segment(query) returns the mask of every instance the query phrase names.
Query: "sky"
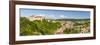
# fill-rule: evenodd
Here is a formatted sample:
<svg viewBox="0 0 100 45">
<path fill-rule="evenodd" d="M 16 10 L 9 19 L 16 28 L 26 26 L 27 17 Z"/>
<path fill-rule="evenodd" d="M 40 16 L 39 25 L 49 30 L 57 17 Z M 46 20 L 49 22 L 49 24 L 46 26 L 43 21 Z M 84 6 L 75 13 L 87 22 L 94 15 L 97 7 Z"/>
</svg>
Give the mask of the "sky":
<svg viewBox="0 0 100 45">
<path fill-rule="evenodd" d="M 80 11 L 66 10 L 57 10 L 43 9 L 30 9 L 24 8 L 20 8 L 20 15 L 23 16 L 33 16 L 31 15 L 38 16 L 42 16 L 46 18 L 47 19 L 63 19 L 61 18 L 70 19 L 89 19 L 90 17 L 90 12 L 88 11 Z"/>
</svg>

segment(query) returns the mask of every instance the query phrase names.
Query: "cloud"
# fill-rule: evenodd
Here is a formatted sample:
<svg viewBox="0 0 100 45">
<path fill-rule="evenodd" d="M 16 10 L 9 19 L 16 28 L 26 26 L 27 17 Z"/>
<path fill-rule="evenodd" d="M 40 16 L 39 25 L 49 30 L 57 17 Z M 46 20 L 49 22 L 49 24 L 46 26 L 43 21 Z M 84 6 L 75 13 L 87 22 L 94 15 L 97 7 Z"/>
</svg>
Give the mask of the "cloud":
<svg viewBox="0 0 100 45">
<path fill-rule="evenodd" d="M 50 15 L 44 14 L 39 14 L 34 16 L 42 16 L 47 19 L 51 19 L 55 17 L 54 15 Z"/>
<path fill-rule="evenodd" d="M 46 17 L 44 18 L 49 19 L 56 19 L 56 16 L 54 15 L 46 15 Z"/>
<path fill-rule="evenodd" d="M 62 15 L 60 15 L 60 18 L 68 18 L 68 16 Z"/>
<path fill-rule="evenodd" d="M 45 17 L 47 15 L 43 14 L 39 14 L 38 16 L 41 16 Z"/>
<path fill-rule="evenodd" d="M 64 15 L 60 15 L 61 18 L 65 18 L 65 16 Z"/>
</svg>

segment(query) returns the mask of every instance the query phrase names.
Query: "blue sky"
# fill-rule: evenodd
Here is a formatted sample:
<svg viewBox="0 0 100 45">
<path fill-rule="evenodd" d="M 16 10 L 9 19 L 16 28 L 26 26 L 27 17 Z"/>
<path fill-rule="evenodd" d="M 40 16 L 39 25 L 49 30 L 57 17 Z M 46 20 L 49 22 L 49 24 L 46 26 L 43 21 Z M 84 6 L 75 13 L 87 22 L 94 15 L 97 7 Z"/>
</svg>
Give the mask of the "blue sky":
<svg viewBox="0 0 100 45">
<path fill-rule="evenodd" d="M 30 9 L 24 8 L 20 8 L 20 15 L 23 16 L 29 16 L 33 15 L 38 16 L 44 16 L 45 18 L 52 19 L 59 19 L 63 18 L 70 19 L 89 19 L 90 17 L 90 12 L 88 11 L 79 11 L 65 10 L 53 10 L 47 9 L 49 10 L 45 9 Z"/>
</svg>

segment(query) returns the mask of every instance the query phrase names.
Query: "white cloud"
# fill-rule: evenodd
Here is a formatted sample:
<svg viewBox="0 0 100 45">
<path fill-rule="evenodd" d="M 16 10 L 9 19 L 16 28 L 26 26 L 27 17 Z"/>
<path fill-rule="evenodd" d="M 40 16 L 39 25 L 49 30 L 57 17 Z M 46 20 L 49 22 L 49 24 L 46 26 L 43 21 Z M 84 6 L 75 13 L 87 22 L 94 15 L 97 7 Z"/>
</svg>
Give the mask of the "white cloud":
<svg viewBox="0 0 100 45">
<path fill-rule="evenodd" d="M 65 16 L 64 15 L 60 15 L 61 18 L 65 18 Z"/>
<path fill-rule="evenodd" d="M 41 16 L 45 17 L 47 15 L 43 14 L 39 14 L 38 16 Z"/>
<path fill-rule="evenodd" d="M 46 19 L 55 19 L 57 17 L 54 15 L 46 15 Z"/>
<path fill-rule="evenodd" d="M 64 15 L 60 15 L 60 18 L 69 18 L 69 17 Z"/>
</svg>

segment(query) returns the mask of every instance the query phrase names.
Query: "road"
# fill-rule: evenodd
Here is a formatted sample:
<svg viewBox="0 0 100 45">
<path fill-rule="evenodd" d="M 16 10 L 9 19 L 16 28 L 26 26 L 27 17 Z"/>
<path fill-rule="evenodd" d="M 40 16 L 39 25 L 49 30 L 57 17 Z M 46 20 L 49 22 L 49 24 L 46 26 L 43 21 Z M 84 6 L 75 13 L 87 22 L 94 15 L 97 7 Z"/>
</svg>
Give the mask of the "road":
<svg viewBox="0 0 100 45">
<path fill-rule="evenodd" d="M 62 26 L 55 31 L 55 34 L 63 34 L 65 32 L 63 31 L 67 29 L 65 28 L 73 28 L 73 23 L 70 21 L 62 22 L 64 21 L 60 22 Z"/>
</svg>

